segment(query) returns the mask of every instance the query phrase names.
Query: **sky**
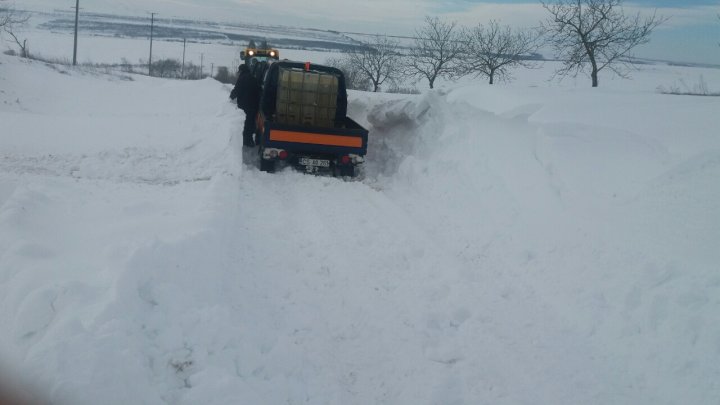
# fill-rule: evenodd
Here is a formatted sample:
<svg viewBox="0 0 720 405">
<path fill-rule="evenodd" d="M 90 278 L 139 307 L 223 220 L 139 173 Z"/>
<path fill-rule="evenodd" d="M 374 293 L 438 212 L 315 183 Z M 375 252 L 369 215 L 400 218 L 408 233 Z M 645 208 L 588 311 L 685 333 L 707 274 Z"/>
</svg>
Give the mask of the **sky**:
<svg viewBox="0 0 720 405">
<path fill-rule="evenodd" d="M 473 26 L 493 19 L 517 27 L 535 27 L 548 16 L 539 1 L 527 0 L 495 0 L 491 1 L 471 0 L 80 0 L 83 11 L 111 12 L 129 15 L 145 15 L 149 12 L 158 12 L 160 17 L 186 17 L 222 21 L 295 26 L 376 34 L 411 35 L 427 15 L 435 16 L 467 26 Z M 650 43 L 637 48 L 634 56 L 686 62 L 720 64 L 720 0 L 635 0 L 624 2 L 626 12 L 656 13 L 670 19 L 654 32 Z M 40 9 L 68 9 L 74 6 L 74 0 L 14 0 L 17 8 Z"/>
</svg>

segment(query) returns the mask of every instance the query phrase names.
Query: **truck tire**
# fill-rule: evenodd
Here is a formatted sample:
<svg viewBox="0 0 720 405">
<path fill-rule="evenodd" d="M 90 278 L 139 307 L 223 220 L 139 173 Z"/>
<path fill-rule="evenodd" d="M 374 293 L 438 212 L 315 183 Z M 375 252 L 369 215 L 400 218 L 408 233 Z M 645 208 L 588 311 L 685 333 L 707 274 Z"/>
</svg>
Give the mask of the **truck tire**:
<svg viewBox="0 0 720 405">
<path fill-rule="evenodd" d="M 273 173 L 275 172 L 275 164 L 276 164 L 275 160 L 266 160 L 261 157 L 260 160 L 260 169 L 262 172 Z"/>
<path fill-rule="evenodd" d="M 355 166 L 350 165 L 352 166 L 342 166 L 339 168 L 339 172 L 340 176 L 354 178 L 356 174 L 355 170 Z"/>
</svg>

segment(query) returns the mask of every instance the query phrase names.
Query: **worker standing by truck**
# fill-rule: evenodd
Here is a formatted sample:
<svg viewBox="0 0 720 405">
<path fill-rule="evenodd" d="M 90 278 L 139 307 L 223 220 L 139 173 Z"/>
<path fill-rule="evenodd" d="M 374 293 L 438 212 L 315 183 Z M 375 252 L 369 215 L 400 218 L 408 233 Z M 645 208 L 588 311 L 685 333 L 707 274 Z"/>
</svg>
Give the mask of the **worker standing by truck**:
<svg viewBox="0 0 720 405">
<path fill-rule="evenodd" d="M 247 65 L 244 64 L 239 66 L 239 75 L 235 86 L 230 95 L 230 98 L 237 101 L 238 108 L 242 109 L 246 115 L 243 132 L 243 145 L 249 147 L 255 146 L 254 135 L 256 128 L 256 119 L 259 107 L 260 91 L 260 85 L 257 79 L 251 74 Z"/>
</svg>

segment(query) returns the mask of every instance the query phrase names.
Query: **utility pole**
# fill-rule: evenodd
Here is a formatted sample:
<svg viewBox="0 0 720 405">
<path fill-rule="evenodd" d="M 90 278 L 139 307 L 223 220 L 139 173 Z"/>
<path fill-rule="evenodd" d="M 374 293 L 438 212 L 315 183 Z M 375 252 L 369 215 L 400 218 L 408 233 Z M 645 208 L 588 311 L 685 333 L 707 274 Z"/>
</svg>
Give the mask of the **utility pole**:
<svg viewBox="0 0 720 405">
<path fill-rule="evenodd" d="M 211 63 L 211 70 L 210 77 L 213 77 L 214 75 L 214 63 Z"/>
<path fill-rule="evenodd" d="M 148 66 L 149 76 L 152 76 L 152 52 L 153 40 L 154 20 L 154 15 L 157 13 L 151 13 L 151 21 L 150 42 L 150 47 L 149 62 Z"/>
<path fill-rule="evenodd" d="M 201 53 L 201 67 L 200 65 L 201 70 L 200 75 L 200 79 L 204 78 L 203 77 L 203 73 L 204 69 L 203 70 L 204 57 L 204 53 Z"/>
<path fill-rule="evenodd" d="M 78 33 L 79 11 L 79 0 L 76 0 L 75 12 L 75 20 L 74 41 L 73 63 L 73 67 L 77 65 L 77 53 Z"/>
<path fill-rule="evenodd" d="M 183 56 L 182 60 L 181 77 L 183 79 L 185 78 L 184 71 L 185 63 L 186 45 L 186 38 L 184 38 L 183 43 Z"/>
</svg>

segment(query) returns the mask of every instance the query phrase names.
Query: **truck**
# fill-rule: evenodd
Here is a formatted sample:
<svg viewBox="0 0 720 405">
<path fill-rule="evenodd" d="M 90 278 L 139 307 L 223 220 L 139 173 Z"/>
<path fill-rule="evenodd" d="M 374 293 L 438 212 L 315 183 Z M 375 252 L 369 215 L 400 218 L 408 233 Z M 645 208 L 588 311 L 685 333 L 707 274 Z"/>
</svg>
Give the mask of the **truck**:
<svg viewBox="0 0 720 405">
<path fill-rule="evenodd" d="M 361 164 L 365 161 L 369 132 L 347 115 L 347 91 L 343 72 L 335 68 L 307 62 L 282 61 L 270 59 L 262 75 L 260 104 L 257 120 L 257 139 L 260 171 L 273 173 L 278 166 L 289 165 L 307 173 L 330 173 L 335 176 L 355 177 Z"/>
</svg>

